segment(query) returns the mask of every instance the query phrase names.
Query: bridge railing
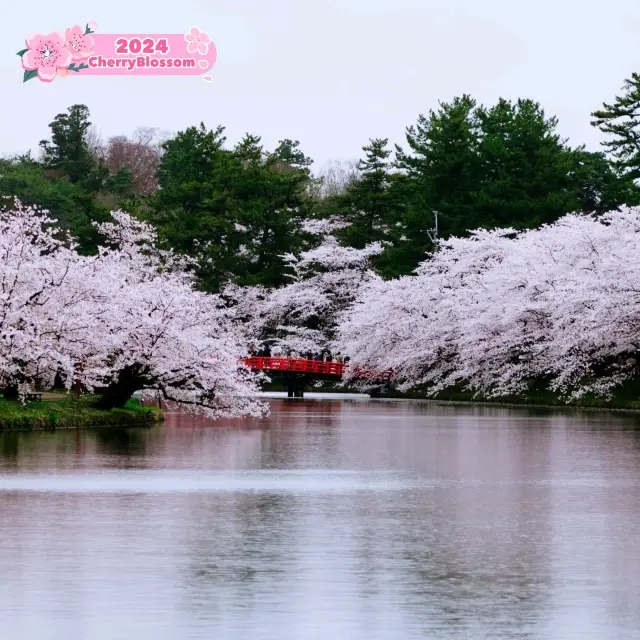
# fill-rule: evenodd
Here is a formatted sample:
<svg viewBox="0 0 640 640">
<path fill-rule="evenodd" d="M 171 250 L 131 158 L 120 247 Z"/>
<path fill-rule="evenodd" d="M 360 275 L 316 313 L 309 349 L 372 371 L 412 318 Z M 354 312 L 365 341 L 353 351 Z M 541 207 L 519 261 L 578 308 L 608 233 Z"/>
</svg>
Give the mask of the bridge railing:
<svg viewBox="0 0 640 640">
<path fill-rule="evenodd" d="M 243 359 L 243 363 L 253 370 L 268 371 L 286 371 L 310 374 L 321 374 L 342 377 L 349 366 L 348 364 L 322 361 L 318 361 L 300 358 L 286 358 L 253 356 Z M 385 382 L 393 379 L 393 371 L 376 371 L 357 368 L 353 371 L 354 377 L 375 382 Z"/>
<path fill-rule="evenodd" d="M 315 374 L 334 375 L 338 377 L 342 376 L 345 370 L 345 364 L 332 362 L 318 361 L 299 358 L 288 358 L 264 357 L 254 356 L 243 360 L 244 363 L 252 369 L 266 371 L 287 371 L 311 374 Z"/>
</svg>

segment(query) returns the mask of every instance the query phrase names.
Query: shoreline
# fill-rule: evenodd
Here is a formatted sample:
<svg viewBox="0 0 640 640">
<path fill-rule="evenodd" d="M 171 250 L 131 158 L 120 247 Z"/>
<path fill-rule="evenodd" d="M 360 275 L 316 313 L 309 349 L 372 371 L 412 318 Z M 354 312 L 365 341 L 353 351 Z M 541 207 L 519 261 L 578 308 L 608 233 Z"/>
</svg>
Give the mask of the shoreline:
<svg viewBox="0 0 640 640">
<path fill-rule="evenodd" d="M 618 389 L 610 400 L 590 395 L 586 395 L 579 399 L 566 402 L 556 393 L 545 390 L 540 391 L 534 390 L 527 394 L 489 398 L 481 396 L 473 398 L 471 392 L 455 389 L 443 392 L 437 397 L 428 397 L 425 393 L 418 390 L 403 393 L 395 390 L 391 390 L 380 398 L 391 400 L 395 399 L 412 400 L 450 404 L 504 407 L 526 407 L 542 409 L 569 409 L 593 411 L 607 411 L 625 413 L 640 413 L 640 388 L 638 388 L 638 381 L 634 380 L 627 386 Z"/>
<path fill-rule="evenodd" d="M 567 411 L 565 410 L 596 412 L 612 412 L 617 413 L 640 414 L 640 408 L 630 408 L 599 406 L 583 406 L 571 404 L 514 403 L 514 402 L 449 400 L 429 398 L 383 397 L 372 397 L 366 394 L 345 393 L 327 391 L 320 393 L 305 393 L 304 399 L 315 400 L 344 400 L 348 401 L 361 400 L 372 401 L 378 403 L 402 403 L 425 404 L 448 406 L 486 407 L 497 408 L 523 408 Z M 275 396 L 275 392 L 266 392 L 258 397 L 269 399 L 300 401 L 300 398 L 287 398 L 285 394 Z"/>
<path fill-rule="evenodd" d="M 14 401 L 6 401 L 0 398 L 0 433 L 7 432 L 49 431 L 77 429 L 150 427 L 163 421 L 165 417 L 161 408 L 143 406 L 137 398 L 130 399 L 124 407 L 107 411 L 92 407 L 92 397 L 84 397 L 79 400 L 67 398 L 30 402 L 22 405 Z"/>
<path fill-rule="evenodd" d="M 92 406 L 90 397 L 85 397 L 80 400 L 71 399 L 35 402 L 22 405 L 0 399 L 0 434 L 7 432 L 27 432 L 32 431 L 47 432 L 76 429 L 151 427 L 165 421 L 165 416 L 162 409 L 143 405 L 138 398 L 133 397 L 123 408 L 107 411 L 96 409 Z M 447 399 L 405 396 L 396 391 L 387 396 L 373 397 L 363 393 L 345 392 L 334 387 L 307 393 L 307 399 L 312 400 L 372 401 L 376 403 L 420 404 L 440 406 L 447 406 L 530 409 L 553 411 L 603 412 L 636 415 L 640 414 L 640 407 L 572 404 L 498 400 L 475 400 Z M 300 398 L 287 398 L 283 392 L 272 390 L 260 392 L 260 397 L 267 401 L 271 399 L 300 401 Z"/>
<path fill-rule="evenodd" d="M 610 412 L 621 413 L 640 414 L 640 408 L 631 408 L 603 406 L 587 406 L 572 404 L 550 404 L 536 403 L 496 401 L 487 401 L 479 400 L 475 401 L 461 400 L 448 400 L 432 398 L 381 397 L 379 398 L 369 398 L 378 402 L 404 402 L 424 404 L 446 405 L 453 406 L 466 406 L 502 408 L 526 408 L 556 410 L 566 410 L 596 412 Z"/>
<path fill-rule="evenodd" d="M 538 398 L 538 394 L 532 394 L 530 402 L 526 398 L 500 399 L 487 400 L 480 398 L 475 399 L 443 397 L 428 397 L 417 392 L 410 392 L 404 393 L 393 390 L 384 395 L 376 396 L 371 396 L 351 388 L 341 389 L 332 385 L 324 387 L 312 387 L 304 395 L 321 394 L 327 399 L 335 395 L 337 399 L 354 400 L 366 398 L 380 402 L 410 402 L 457 406 L 499 407 L 506 408 L 510 407 L 560 410 L 601 411 L 634 414 L 640 414 L 640 396 L 637 400 L 633 395 L 625 397 L 618 397 L 609 402 L 603 400 L 591 399 L 566 403 L 558 400 L 556 396 L 549 394 L 549 402 L 543 397 Z M 285 390 L 275 384 L 263 386 L 263 393 L 277 393 Z"/>
</svg>

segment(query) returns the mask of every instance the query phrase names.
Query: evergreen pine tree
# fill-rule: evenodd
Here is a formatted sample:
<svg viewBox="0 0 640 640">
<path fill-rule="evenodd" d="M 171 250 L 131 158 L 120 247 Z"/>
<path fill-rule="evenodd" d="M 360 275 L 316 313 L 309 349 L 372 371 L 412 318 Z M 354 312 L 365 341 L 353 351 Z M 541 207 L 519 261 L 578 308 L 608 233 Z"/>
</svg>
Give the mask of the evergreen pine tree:
<svg viewBox="0 0 640 640">
<path fill-rule="evenodd" d="M 46 168 L 56 170 L 69 179 L 73 184 L 85 181 L 91 182 L 95 181 L 95 174 L 96 164 L 87 142 L 87 134 L 91 125 L 89 108 L 84 105 L 72 105 L 66 113 L 58 114 L 50 124 L 51 134 L 51 141 L 43 140 L 39 143 L 43 151 L 43 163 Z"/>
<path fill-rule="evenodd" d="M 399 198 L 404 202 L 401 228 L 406 239 L 393 250 L 398 273 L 409 273 L 434 249 L 430 234 L 434 226 L 434 210 L 439 213 L 439 226 L 441 235 L 464 235 L 468 229 L 480 226 L 477 214 L 477 204 L 474 197 L 481 173 L 481 164 L 478 152 L 481 134 L 476 109 L 476 101 L 470 96 L 465 94 L 449 103 L 441 103 L 437 111 L 431 110 L 426 117 L 420 113 L 416 125 L 406 128 L 406 138 L 409 149 L 408 153 L 396 145 L 396 166 L 404 172 L 404 178 L 398 181 Z"/>
<path fill-rule="evenodd" d="M 248 163 L 261 163 L 264 158 L 264 152 L 261 144 L 261 137 L 246 133 L 243 139 L 234 147 L 233 151 L 234 155 L 241 159 L 245 165 Z"/>
<path fill-rule="evenodd" d="M 293 141 L 289 139 L 284 139 L 279 142 L 277 147 L 269 157 L 272 162 L 285 164 L 300 169 L 308 168 L 314 162 L 301 151 L 299 141 Z"/>
<path fill-rule="evenodd" d="M 602 109 L 595 111 L 591 114 L 594 119 L 591 124 L 611 138 L 602 142 L 604 147 L 615 161 L 615 166 L 623 173 L 627 174 L 634 180 L 640 179 L 640 74 L 634 72 L 629 79 L 624 80 L 622 95 L 616 97 L 612 104 L 604 103 Z"/>
<path fill-rule="evenodd" d="M 297 148 L 297 143 L 283 145 L 273 154 L 264 153 L 259 137 L 248 134 L 231 150 L 224 149 L 224 127 L 208 131 L 202 123 L 199 128 L 191 127 L 166 142 L 158 173 L 160 189 L 151 201 L 152 209 L 146 216 L 158 229 L 161 237 L 168 245 L 197 259 L 199 265 L 198 274 L 202 289 L 217 292 L 225 282 L 277 286 L 285 281 L 285 269 L 280 255 L 296 249 L 300 217 L 304 216 L 305 186 L 309 178 L 309 169 L 290 165 L 282 171 L 282 157 L 305 165 L 311 162 Z"/>
<path fill-rule="evenodd" d="M 393 189 L 394 175 L 391 170 L 390 156 L 392 152 L 388 147 L 388 139 L 371 139 L 368 145 L 363 147 L 365 156 L 358 164 L 359 177 L 348 187 L 343 195 L 337 196 L 334 200 L 335 213 L 341 215 L 350 226 L 340 234 L 347 245 L 357 248 L 362 248 L 371 242 L 391 240 L 393 225 L 398 220 L 399 214 L 395 192 Z"/>
<path fill-rule="evenodd" d="M 557 118 L 547 116 L 539 104 L 525 98 L 513 102 L 501 99 L 491 108 L 479 107 L 476 111 L 481 134 L 478 152 L 480 165 L 479 179 L 472 195 L 475 203 L 474 219 L 468 221 L 467 230 L 478 226 L 486 228 L 501 227 L 530 228 L 553 222 L 565 214 L 577 208 L 576 191 L 572 188 L 570 176 L 575 166 L 575 156 L 557 132 Z"/>
</svg>

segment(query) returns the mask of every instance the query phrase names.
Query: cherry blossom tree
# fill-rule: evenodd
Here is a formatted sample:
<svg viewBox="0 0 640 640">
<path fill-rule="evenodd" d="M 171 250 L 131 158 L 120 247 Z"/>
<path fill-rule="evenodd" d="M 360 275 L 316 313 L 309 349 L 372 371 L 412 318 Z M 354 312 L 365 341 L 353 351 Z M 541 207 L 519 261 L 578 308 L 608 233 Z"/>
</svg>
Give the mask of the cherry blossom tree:
<svg viewBox="0 0 640 640">
<path fill-rule="evenodd" d="M 149 195 L 154 193 L 157 187 L 156 176 L 162 153 L 161 144 L 165 136 L 156 129 L 145 127 L 141 127 L 136 130 L 131 138 L 122 135 L 109 138 L 103 150 L 102 155 L 105 165 L 113 176 L 120 169 L 125 166 L 130 169 L 135 189 L 138 194 Z"/>
<path fill-rule="evenodd" d="M 371 269 L 370 258 L 382 252 L 381 243 L 375 243 L 360 250 L 341 246 L 334 237 L 327 235 L 318 247 L 304 252 L 298 256 L 288 254 L 282 257 L 292 272 L 290 284 L 271 291 L 260 309 L 262 333 L 274 336 L 277 345 L 300 352 L 315 352 L 332 348 L 340 314 L 352 304 L 362 286 L 379 278 Z"/>
<path fill-rule="evenodd" d="M 102 394 L 98 405 L 106 409 L 123 405 L 136 390 L 158 391 L 167 402 L 214 417 L 262 416 L 267 408 L 255 399 L 256 377 L 240 362 L 246 348 L 221 298 L 198 292 L 187 269 L 188 259 L 157 248 L 154 229 L 122 212 L 112 212 L 113 222 L 98 225 L 109 246 L 100 248 L 97 256 L 79 257 L 72 240 L 58 238 L 59 232 L 45 213 L 16 204 L 13 210 L 0 214 L 0 249 L 2 253 L 0 313 L 0 383 L 5 387 L 38 380 L 49 386 L 61 368 L 68 387 L 75 383 Z"/>
<path fill-rule="evenodd" d="M 640 239 L 640 209 L 626 209 L 598 217 L 572 214 L 540 229 L 517 233 L 512 230 L 478 231 L 465 239 L 454 238 L 442 243 L 433 258 L 421 264 L 415 275 L 388 282 L 372 282 L 363 289 L 353 307 L 344 316 L 339 338 L 340 347 L 351 355 L 354 367 L 394 370 L 399 388 L 424 386 L 431 395 L 458 384 L 490 396 L 502 396 L 525 391 L 533 381 L 572 398 L 589 393 L 605 395 L 637 374 L 638 337 L 640 329 L 640 272 L 636 266 Z"/>
<path fill-rule="evenodd" d="M 358 250 L 342 246 L 332 233 L 349 225 L 337 215 L 329 218 L 305 220 L 301 231 L 315 238 L 315 247 L 302 252 L 297 256 L 289 253 L 281 256 L 289 272 L 290 283 L 278 288 L 228 286 L 224 288 L 223 294 L 235 323 L 242 328 L 247 343 L 253 351 L 263 344 L 281 348 L 283 352 L 294 351 L 299 353 L 320 352 L 332 348 L 340 314 L 352 304 L 360 288 L 367 282 L 379 279 L 371 269 L 370 258 L 382 252 L 383 248 L 379 242 Z"/>
<path fill-rule="evenodd" d="M 73 354 L 87 338 L 91 325 L 91 319 L 87 317 L 87 310 L 99 302 L 100 292 L 91 290 L 93 272 L 90 265 L 79 257 L 70 238 L 61 238 L 53 225 L 56 221 L 17 201 L 0 213 L 0 387 L 5 388 L 5 397 L 16 397 L 18 385 L 39 379 L 52 385 L 57 370 L 62 369 L 69 373 L 73 370 Z"/>
<path fill-rule="evenodd" d="M 234 284 L 230 284 L 222 289 L 220 296 L 226 306 L 228 316 L 236 330 L 241 333 L 248 352 L 258 351 L 263 343 L 268 337 L 265 325 L 264 308 L 271 294 L 272 290 L 260 285 L 252 286 L 242 286 Z"/>
<path fill-rule="evenodd" d="M 154 229 L 122 212 L 113 212 L 114 222 L 99 225 L 100 232 L 112 242 L 115 248 L 101 251 L 100 257 L 105 269 L 117 285 L 117 294 L 112 297 L 109 316 L 105 321 L 105 331 L 116 340 L 107 351 L 112 373 L 103 376 L 108 385 L 102 391 L 100 406 L 107 408 L 121 405 L 135 390 L 149 388 L 160 392 L 165 401 L 215 417 L 250 415 L 259 416 L 264 414 L 265 406 L 255 400 L 255 377 L 239 362 L 247 352 L 241 335 L 234 327 L 222 300 L 217 296 L 195 291 L 193 275 L 186 269 L 190 262 L 188 258 L 158 249 Z"/>
</svg>

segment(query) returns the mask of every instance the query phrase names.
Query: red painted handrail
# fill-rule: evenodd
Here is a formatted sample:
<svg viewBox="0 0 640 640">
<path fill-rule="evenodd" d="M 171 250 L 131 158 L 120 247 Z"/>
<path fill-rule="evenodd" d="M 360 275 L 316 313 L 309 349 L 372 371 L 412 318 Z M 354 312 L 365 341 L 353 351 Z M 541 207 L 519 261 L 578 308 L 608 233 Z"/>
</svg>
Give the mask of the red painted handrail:
<svg viewBox="0 0 640 640">
<path fill-rule="evenodd" d="M 344 374 L 345 364 L 332 362 L 319 361 L 297 358 L 286 358 L 260 357 L 254 356 L 243 360 L 244 363 L 252 369 L 264 371 L 288 371 L 313 374 L 318 374 L 333 375 L 340 377 Z"/>
<path fill-rule="evenodd" d="M 266 357 L 254 356 L 241 360 L 244 364 L 253 370 L 267 371 L 288 371 L 309 374 L 321 374 L 342 377 L 349 364 L 341 363 L 311 360 L 302 358 Z M 391 372 L 383 372 L 367 371 L 360 369 L 355 369 L 355 377 L 373 380 L 388 380 L 393 377 Z"/>
</svg>

